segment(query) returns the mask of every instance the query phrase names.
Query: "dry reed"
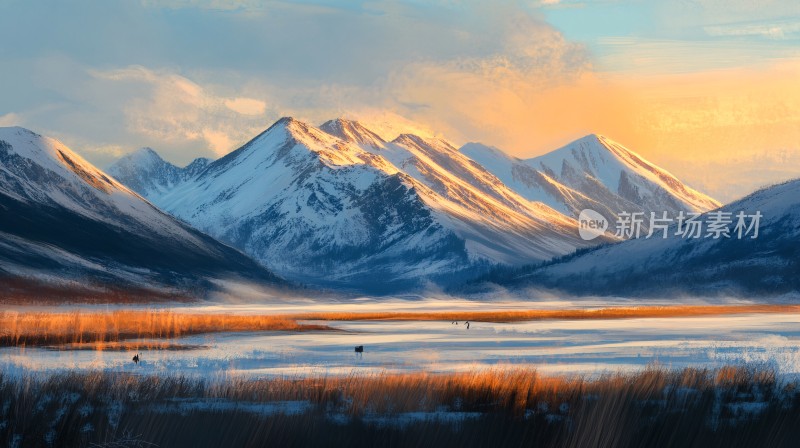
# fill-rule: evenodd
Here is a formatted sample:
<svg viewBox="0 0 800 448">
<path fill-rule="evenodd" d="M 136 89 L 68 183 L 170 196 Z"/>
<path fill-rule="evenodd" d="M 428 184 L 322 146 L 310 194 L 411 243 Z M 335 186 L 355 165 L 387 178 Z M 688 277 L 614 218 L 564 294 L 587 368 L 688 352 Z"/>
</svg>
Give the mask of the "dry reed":
<svg viewBox="0 0 800 448">
<path fill-rule="evenodd" d="M 328 326 L 301 322 L 311 320 L 326 321 L 391 320 L 511 322 L 561 319 L 569 320 L 651 318 L 697 317 L 733 314 L 800 313 L 800 305 L 699 305 L 687 306 L 613 307 L 596 309 L 418 312 L 326 312 L 283 315 L 249 315 L 190 313 L 154 310 L 99 312 L 74 311 L 66 313 L 52 312 L 0 312 L 0 346 L 45 346 L 104 342 L 108 343 L 136 339 L 169 339 L 198 334 L 235 332 L 284 331 L 310 331 L 333 330 Z M 107 349 L 118 349 L 112 345 Z"/>
<path fill-rule="evenodd" d="M 687 305 L 665 306 L 612 307 L 595 309 L 514 310 L 488 311 L 453 311 L 431 312 L 326 312 L 297 314 L 289 317 L 301 320 L 351 321 L 362 320 L 404 320 L 427 321 L 457 321 L 510 322 L 544 320 L 574 320 L 690 317 L 743 314 L 800 313 L 800 305 Z"/>
<path fill-rule="evenodd" d="M 795 446 L 800 434 L 800 397 L 796 384 L 777 381 L 774 371 L 748 367 L 670 370 L 652 367 L 633 374 L 610 374 L 597 378 L 543 376 L 534 370 L 504 370 L 451 374 L 376 375 L 339 377 L 205 380 L 188 378 L 93 372 L 6 377 L 0 372 L 0 443 L 16 440 L 23 446 L 145 446 L 133 444 L 119 445 L 120 439 L 173 447 L 242 446 L 624 446 Z M 301 402 L 308 404 L 299 414 L 249 413 L 247 404 Z M 439 419 L 404 421 L 402 416 L 419 412 L 439 415 Z M 397 418 L 398 425 L 375 423 L 374 417 Z M 182 408 L 182 403 L 206 403 L 208 407 Z M 459 421 L 460 412 L 468 412 L 472 417 Z M 445 417 L 454 412 L 455 421 Z"/>
<path fill-rule="evenodd" d="M 146 310 L 140 311 L 87 312 L 76 311 L 68 313 L 26 312 L 0 312 L 0 346 L 33 346 L 98 342 L 113 342 L 145 338 L 166 339 L 198 334 L 227 332 L 282 331 L 296 331 L 329 330 L 328 326 L 304 324 L 283 316 L 211 314 L 196 314 Z"/>
</svg>

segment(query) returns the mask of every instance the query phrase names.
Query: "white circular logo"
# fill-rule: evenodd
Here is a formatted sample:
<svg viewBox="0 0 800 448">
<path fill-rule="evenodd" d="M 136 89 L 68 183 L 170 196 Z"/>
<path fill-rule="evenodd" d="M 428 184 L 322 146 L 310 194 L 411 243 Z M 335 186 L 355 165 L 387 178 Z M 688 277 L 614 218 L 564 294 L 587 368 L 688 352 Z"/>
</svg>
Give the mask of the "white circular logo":
<svg viewBox="0 0 800 448">
<path fill-rule="evenodd" d="M 590 209 L 585 209 L 580 212 L 578 220 L 579 235 L 584 240 L 592 240 L 604 234 L 609 225 L 607 219 L 599 213 Z"/>
</svg>

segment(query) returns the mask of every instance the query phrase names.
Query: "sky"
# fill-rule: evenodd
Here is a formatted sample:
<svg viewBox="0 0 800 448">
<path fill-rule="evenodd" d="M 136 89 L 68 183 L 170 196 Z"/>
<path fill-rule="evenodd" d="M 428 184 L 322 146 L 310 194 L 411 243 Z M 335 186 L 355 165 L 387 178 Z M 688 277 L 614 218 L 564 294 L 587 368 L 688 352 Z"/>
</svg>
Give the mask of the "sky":
<svg viewBox="0 0 800 448">
<path fill-rule="evenodd" d="M 59 139 L 101 168 L 141 146 L 153 147 L 167 160 L 182 166 L 199 156 L 221 157 L 286 115 L 317 124 L 339 116 L 357 119 L 385 136 L 408 131 L 445 138 L 457 145 L 477 140 L 522 158 L 543 154 L 591 132 L 606 135 L 672 172 L 690 185 L 724 202 L 743 196 L 758 187 L 800 176 L 800 2 L 793 0 L 544 0 L 483 2 L 462 0 L 372 1 L 141 0 L 59 1 L 0 0 L 0 126 L 20 125 Z"/>
</svg>

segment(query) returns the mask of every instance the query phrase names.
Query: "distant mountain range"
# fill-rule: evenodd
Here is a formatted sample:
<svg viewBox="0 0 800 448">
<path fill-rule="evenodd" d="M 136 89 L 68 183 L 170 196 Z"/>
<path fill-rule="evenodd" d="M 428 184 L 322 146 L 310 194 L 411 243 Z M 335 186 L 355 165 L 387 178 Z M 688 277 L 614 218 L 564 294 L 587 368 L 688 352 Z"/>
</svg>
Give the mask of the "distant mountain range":
<svg viewBox="0 0 800 448">
<path fill-rule="evenodd" d="M 633 297 L 689 295 L 698 296 L 738 296 L 751 297 L 777 295 L 800 291 L 800 180 L 795 180 L 760 190 L 742 199 L 727 205 L 714 212 L 728 213 L 730 237 L 714 238 L 708 235 L 708 228 L 702 230 L 699 238 L 687 238 L 677 235 L 677 223 L 669 228 L 668 238 L 659 237 L 635 239 L 586 251 L 536 267 L 513 270 L 500 270 L 483 279 L 482 283 L 495 283 L 508 287 L 532 287 L 549 288 L 577 295 L 612 295 Z M 757 237 L 753 238 L 756 226 L 741 237 L 735 231 L 740 211 L 745 214 L 745 224 L 749 227 L 753 222 L 751 215 L 760 214 Z M 706 224 L 715 218 L 707 213 L 698 220 Z"/>
<path fill-rule="evenodd" d="M 644 212 L 648 217 L 651 211 L 675 214 L 680 211 L 704 212 L 719 207 L 720 203 L 709 197 L 690 188 L 666 171 L 654 165 L 632 151 L 606 137 L 598 135 L 589 135 L 554 151 L 538 157 L 522 160 L 509 155 L 496 148 L 470 142 L 461 148 L 461 152 L 488 169 L 507 185 L 531 201 L 540 201 L 570 216 L 577 216 L 582 209 L 591 209 L 601 213 L 608 219 L 616 220 L 618 212 Z"/>
<path fill-rule="evenodd" d="M 124 156 L 107 170 L 108 174 L 117 179 L 125 179 L 126 186 L 137 192 L 147 192 L 151 194 L 166 193 L 179 184 L 195 176 L 213 161 L 207 158 L 197 158 L 185 167 L 181 168 L 165 161 L 151 148 L 142 148 L 135 152 Z"/>
<path fill-rule="evenodd" d="M 184 169 L 168 164 L 149 148 L 123 158 L 109 168 L 109 173 L 165 211 L 200 230 L 244 251 L 264 266 L 286 278 L 315 285 L 385 293 L 432 283 L 446 285 L 468 280 L 496 266 L 518 266 L 549 260 L 595 244 L 617 241 L 610 233 L 588 242 L 579 237 L 576 219 L 579 211 L 589 207 L 612 219 L 620 212 L 706 211 L 720 206 L 716 201 L 690 188 L 635 153 L 602 136 L 588 136 L 551 153 L 531 160 L 519 160 L 491 147 L 470 143 L 459 149 L 441 139 L 404 134 L 388 142 L 356 121 L 336 119 L 317 127 L 285 117 L 240 148 L 214 162 L 199 158 Z"/>
<path fill-rule="evenodd" d="M 3 295 L 23 295 L 41 288 L 57 291 L 88 291 L 135 290 L 145 294 L 180 294 L 190 290 L 193 294 L 211 289 L 215 280 L 234 279 L 283 286 L 284 281 L 236 249 L 223 244 L 164 213 L 139 195 L 89 163 L 59 142 L 18 127 L 0 128 L 0 282 Z"/>
</svg>

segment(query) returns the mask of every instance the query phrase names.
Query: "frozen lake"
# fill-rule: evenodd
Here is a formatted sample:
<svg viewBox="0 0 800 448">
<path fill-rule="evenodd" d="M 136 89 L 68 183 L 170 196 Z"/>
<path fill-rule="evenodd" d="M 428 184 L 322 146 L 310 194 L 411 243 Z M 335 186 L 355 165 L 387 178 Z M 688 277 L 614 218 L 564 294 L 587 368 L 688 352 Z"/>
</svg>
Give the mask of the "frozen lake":
<svg viewBox="0 0 800 448">
<path fill-rule="evenodd" d="M 667 367 L 700 366 L 714 367 L 734 363 L 764 363 L 777 368 L 780 373 L 790 376 L 800 375 L 800 314 L 747 314 L 712 317 L 640 318 L 617 320 L 559 320 L 507 323 L 471 322 L 470 328 L 448 322 L 382 321 L 332 322 L 326 324 L 344 331 L 291 333 L 279 332 L 201 335 L 176 339 L 175 343 L 204 346 L 200 349 L 183 351 L 142 351 L 142 363 L 134 366 L 129 352 L 105 351 L 54 350 L 41 348 L 0 348 L 0 368 L 8 373 L 36 370 L 82 369 L 197 375 L 220 377 L 231 375 L 262 376 L 341 375 L 355 373 L 424 371 L 441 372 L 534 366 L 544 373 L 593 373 L 637 369 L 655 362 Z M 354 354 L 355 345 L 365 345 L 363 356 Z"/>
</svg>

